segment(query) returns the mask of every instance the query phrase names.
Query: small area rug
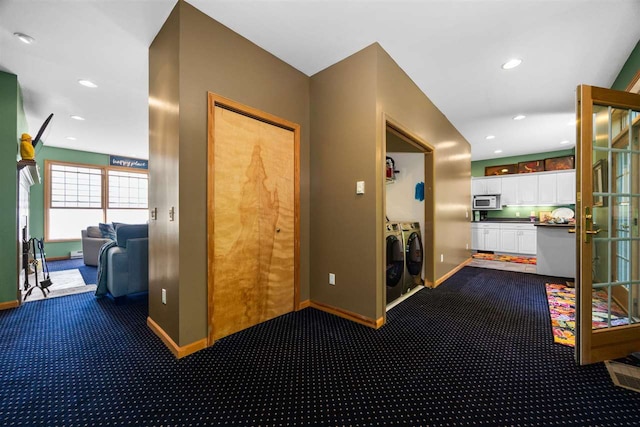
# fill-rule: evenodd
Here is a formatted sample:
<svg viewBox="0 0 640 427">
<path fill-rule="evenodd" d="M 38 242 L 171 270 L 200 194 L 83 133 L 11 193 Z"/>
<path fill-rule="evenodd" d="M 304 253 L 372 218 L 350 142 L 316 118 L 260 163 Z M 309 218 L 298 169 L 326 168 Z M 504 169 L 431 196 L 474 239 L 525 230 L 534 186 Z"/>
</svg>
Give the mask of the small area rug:
<svg viewBox="0 0 640 427">
<path fill-rule="evenodd" d="M 48 261 L 47 265 L 52 283 L 48 290 L 46 298 L 40 289 L 34 289 L 25 301 L 24 299 L 24 273 L 21 274 L 21 286 L 23 301 L 29 302 L 86 292 L 95 292 L 97 280 L 97 267 L 85 265 L 83 259 L 69 259 L 54 261 Z M 29 284 L 36 284 L 35 274 L 29 274 Z M 38 282 L 40 282 L 45 278 L 42 272 L 39 268 L 38 275 Z"/>
<path fill-rule="evenodd" d="M 50 271 L 49 277 L 52 284 L 47 288 L 46 297 L 42 290 L 38 288 L 34 288 L 26 299 L 24 299 L 25 292 L 24 289 L 24 275 L 21 275 L 21 286 L 23 302 L 30 302 L 87 292 L 95 292 L 96 284 L 87 285 L 78 269 L 70 269 L 72 270 Z M 35 281 L 35 274 L 29 274 L 29 282 L 32 286 L 44 280 L 42 273 L 38 271 L 38 282 Z"/>
<path fill-rule="evenodd" d="M 536 265 L 538 260 L 534 257 L 513 256 L 498 254 L 481 253 L 477 253 L 472 255 L 473 258 L 494 261 L 510 262 L 515 263 Z"/>
<path fill-rule="evenodd" d="M 97 267 L 93 266 L 89 266 L 85 265 L 82 257 L 77 259 L 69 259 L 53 261 L 48 261 L 48 267 L 50 272 L 58 271 L 71 270 L 77 269 L 80 273 L 86 285 L 97 283 Z"/>
<path fill-rule="evenodd" d="M 575 346 L 575 319 L 576 315 L 575 306 L 575 289 L 568 287 L 564 284 L 557 284 L 547 283 L 545 285 L 554 339 L 553 342 L 573 347 Z M 603 290 L 597 290 L 593 291 L 592 308 L 593 329 L 606 328 L 608 324 L 607 319 L 607 293 Z M 611 315 L 611 326 L 618 326 L 628 324 L 628 320 L 626 314 L 616 302 L 612 300 Z"/>
</svg>

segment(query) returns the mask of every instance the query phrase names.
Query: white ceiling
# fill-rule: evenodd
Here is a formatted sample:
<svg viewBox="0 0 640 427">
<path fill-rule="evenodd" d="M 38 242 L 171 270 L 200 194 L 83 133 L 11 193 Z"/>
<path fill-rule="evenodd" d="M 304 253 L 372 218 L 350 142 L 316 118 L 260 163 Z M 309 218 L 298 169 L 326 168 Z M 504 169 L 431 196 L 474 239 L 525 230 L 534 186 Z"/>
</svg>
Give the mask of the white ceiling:
<svg viewBox="0 0 640 427">
<path fill-rule="evenodd" d="M 473 160 L 558 150 L 575 146 L 575 128 L 567 124 L 574 118 L 575 88 L 580 84 L 610 87 L 640 37 L 640 0 L 414 0 L 410 1 L 324 0 L 189 0 L 191 4 L 309 76 L 378 41 L 471 144 Z M 18 75 L 30 132 L 33 137 L 49 113 L 55 113 L 44 139 L 45 145 L 142 158 L 148 157 L 148 48 L 177 0 L 0 0 L 0 69 Z M 522 66 L 505 72 L 500 65 L 514 57 L 523 58 Z M 14 31 L 26 33 L 37 40 L 28 46 L 13 36 Z M 76 82 L 84 77 L 98 83 L 98 89 L 87 89 Z M 517 113 L 528 116 L 522 121 L 511 120 Z M 75 114 L 87 118 L 81 122 L 69 118 Z M 497 136 L 491 141 L 484 139 L 489 134 Z M 559 145 L 561 140 L 569 140 L 571 144 Z"/>
</svg>

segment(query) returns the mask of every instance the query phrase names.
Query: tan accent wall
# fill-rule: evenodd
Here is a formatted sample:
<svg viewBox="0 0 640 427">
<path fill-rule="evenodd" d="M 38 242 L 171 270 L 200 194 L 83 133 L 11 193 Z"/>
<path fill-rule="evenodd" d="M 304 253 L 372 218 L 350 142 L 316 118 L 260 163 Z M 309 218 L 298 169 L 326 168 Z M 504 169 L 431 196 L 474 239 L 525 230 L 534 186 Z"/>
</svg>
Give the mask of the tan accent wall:
<svg viewBox="0 0 640 427">
<path fill-rule="evenodd" d="M 180 120 L 179 113 L 179 48 L 180 8 L 175 7 L 149 49 L 149 183 L 149 209 L 157 209 L 157 220 L 149 219 L 149 317 L 177 342 L 179 327 L 179 265 L 178 261 L 179 239 L 178 222 L 169 221 L 169 210 L 172 205 L 178 210 L 179 182 L 179 163 L 178 148 Z M 161 304 L 161 289 L 167 289 L 167 305 Z"/>
<path fill-rule="evenodd" d="M 384 113 L 434 148 L 434 185 L 435 217 L 433 222 L 434 252 L 431 259 L 425 261 L 435 265 L 435 277 L 436 281 L 468 259 L 470 252 L 465 248 L 471 237 L 470 222 L 470 206 L 471 150 L 470 145 L 441 112 L 382 48 L 378 44 L 374 44 L 378 59 L 378 84 L 377 113 L 378 123 L 377 146 L 382 160 L 384 147 L 381 142 L 384 125 L 382 117 Z M 380 230 L 379 247 L 383 247 L 384 237 Z M 429 191 L 427 181 L 425 181 L 425 192 Z M 377 307 L 384 311 L 384 302 Z M 439 262 L 441 253 L 445 262 Z M 384 187 L 383 178 L 378 186 Z M 381 254 L 380 263 L 385 264 Z"/>
<path fill-rule="evenodd" d="M 311 77 L 311 116 L 312 126 L 311 205 L 313 209 L 311 219 L 311 252 L 312 260 L 310 280 L 312 301 L 376 319 L 376 255 L 377 251 L 376 230 L 376 97 L 376 51 L 371 49 L 366 49 L 334 65 Z M 356 181 L 365 181 L 365 195 L 356 195 Z M 336 274 L 336 286 L 328 285 L 328 273 Z"/>
<path fill-rule="evenodd" d="M 435 148 L 435 180 L 434 187 L 436 211 L 434 224 L 435 252 L 427 262 L 435 264 L 435 280 L 443 276 L 467 259 L 469 254 L 465 247 L 470 238 L 469 218 L 464 217 L 469 208 L 470 192 L 470 145 L 444 116 L 378 44 L 374 44 L 311 77 L 312 163 L 311 167 L 312 185 L 311 204 L 313 208 L 311 244 L 312 263 L 310 280 L 312 301 L 333 306 L 376 319 L 384 316 L 385 302 L 383 297 L 384 275 L 384 179 L 383 174 L 385 115 Z M 357 180 L 365 180 L 366 194 L 361 196 L 354 194 Z M 328 285 L 329 272 L 336 274 L 336 286 Z M 440 263 L 440 254 L 444 255 L 444 262 Z"/>
<path fill-rule="evenodd" d="M 171 235 L 172 240 L 179 248 L 177 257 L 160 254 L 159 262 L 166 262 L 179 272 L 178 283 L 171 283 L 171 290 L 175 286 L 179 293 L 178 299 L 164 307 L 171 313 L 159 320 L 153 316 L 162 312 L 160 297 L 150 288 L 150 316 L 178 345 L 183 346 L 207 337 L 207 262 L 206 191 L 207 169 L 207 93 L 212 92 L 299 124 L 301 128 L 300 158 L 301 162 L 300 184 L 301 204 L 300 237 L 301 243 L 300 266 L 300 299 L 309 299 L 309 270 L 310 212 L 309 187 L 310 161 L 309 78 L 264 50 L 184 2 L 180 0 L 166 25 L 172 26 L 171 20 L 177 13 L 178 29 L 170 34 L 179 43 L 177 53 L 179 68 L 179 135 L 172 143 L 178 147 L 178 176 L 176 180 L 179 191 L 178 209 L 175 223 L 179 225 L 178 233 Z M 170 325 L 162 323 L 165 319 L 171 322 L 177 318 L 177 331 Z M 149 50 L 152 54 L 157 41 L 162 39 L 156 39 Z M 158 68 L 167 64 L 155 63 Z M 150 169 L 155 167 L 150 158 Z M 159 72 L 151 69 L 150 75 Z M 164 26 L 159 36 L 165 31 Z"/>
</svg>

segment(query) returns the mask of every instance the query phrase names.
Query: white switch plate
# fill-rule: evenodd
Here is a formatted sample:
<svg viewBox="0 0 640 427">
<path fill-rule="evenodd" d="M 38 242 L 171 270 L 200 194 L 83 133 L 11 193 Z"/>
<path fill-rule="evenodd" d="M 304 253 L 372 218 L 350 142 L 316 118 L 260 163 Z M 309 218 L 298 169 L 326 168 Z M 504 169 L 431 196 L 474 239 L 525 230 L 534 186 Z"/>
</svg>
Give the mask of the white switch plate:
<svg viewBox="0 0 640 427">
<path fill-rule="evenodd" d="M 162 303 L 163 304 L 167 304 L 166 300 L 167 294 L 166 289 L 162 289 L 161 297 Z"/>
<path fill-rule="evenodd" d="M 357 181 L 356 186 L 356 194 L 364 194 L 365 192 L 365 182 L 363 181 Z"/>
<path fill-rule="evenodd" d="M 333 273 L 329 273 L 329 284 L 331 285 L 335 285 L 335 274 Z"/>
</svg>

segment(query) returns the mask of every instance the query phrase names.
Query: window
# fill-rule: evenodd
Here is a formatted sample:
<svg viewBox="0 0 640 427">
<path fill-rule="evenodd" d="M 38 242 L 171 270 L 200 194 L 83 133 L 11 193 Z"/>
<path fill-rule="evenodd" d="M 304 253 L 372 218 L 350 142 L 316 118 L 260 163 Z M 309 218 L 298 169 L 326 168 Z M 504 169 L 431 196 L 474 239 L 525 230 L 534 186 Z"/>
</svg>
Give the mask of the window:
<svg viewBox="0 0 640 427">
<path fill-rule="evenodd" d="M 148 175 L 144 173 L 119 170 L 108 170 L 108 205 L 106 215 L 108 222 L 143 223 L 147 221 L 148 181 Z"/>
<path fill-rule="evenodd" d="M 96 225 L 101 222 L 143 223 L 147 221 L 148 174 L 143 172 L 105 166 L 85 165 L 57 162 L 46 160 L 45 164 L 46 176 L 46 189 L 45 236 L 47 241 L 79 240 L 82 229 L 92 225 Z"/>
</svg>

